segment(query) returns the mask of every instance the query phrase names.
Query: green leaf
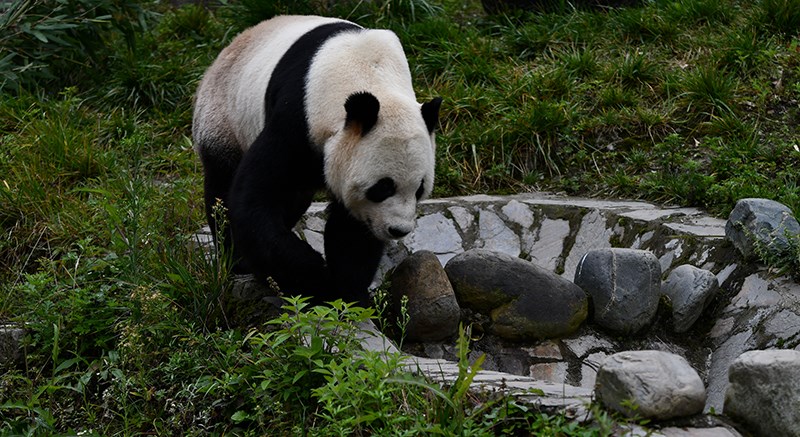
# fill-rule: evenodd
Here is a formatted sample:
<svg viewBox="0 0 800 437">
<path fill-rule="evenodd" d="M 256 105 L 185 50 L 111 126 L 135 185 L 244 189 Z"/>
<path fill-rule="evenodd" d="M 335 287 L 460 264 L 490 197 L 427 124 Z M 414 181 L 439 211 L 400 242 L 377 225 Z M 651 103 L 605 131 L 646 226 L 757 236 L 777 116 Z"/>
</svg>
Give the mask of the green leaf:
<svg viewBox="0 0 800 437">
<path fill-rule="evenodd" d="M 236 423 L 240 423 L 245 420 L 249 419 L 249 414 L 244 411 L 240 410 L 238 411 L 237 411 L 231 416 L 231 420 L 235 422 Z"/>
<path fill-rule="evenodd" d="M 37 29 L 31 29 L 30 33 L 42 42 L 47 43 L 48 41 L 47 37 L 40 31 Z"/>
<path fill-rule="evenodd" d="M 61 371 L 72 366 L 81 360 L 82 359 L 77 357 L 75 358 L 68 359 L 64 361 L 59 365 L 58 365 L 54 371 L 54 374 L 57 374 Z"/>
</svg>

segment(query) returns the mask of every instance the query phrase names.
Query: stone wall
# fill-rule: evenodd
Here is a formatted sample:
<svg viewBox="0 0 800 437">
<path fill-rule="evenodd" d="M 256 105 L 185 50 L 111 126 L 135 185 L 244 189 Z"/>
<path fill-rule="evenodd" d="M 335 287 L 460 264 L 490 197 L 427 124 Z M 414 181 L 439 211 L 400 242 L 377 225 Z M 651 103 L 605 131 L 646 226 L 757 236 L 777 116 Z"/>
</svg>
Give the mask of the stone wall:
<svg viewBox="0 0 800 437">
<path fill-rule="evenodd" d="M 670 300 L 663 296 L 654 323 L 635 335 L 620 336 L 606 331 L 589 321 L 570 337 L 527 342 L 510 342 L 487 334 L 475 342 L 473 354 L 486 353 L 485 369 L 534 378 L 545 382 L 588 389 L 594 386 L 597 369 L 605 358 L 617 352 L 648 349 L 672 352 L 685 358 L 703 379 L 708 391 L 706 410 L 722 411 L 725 391 L 728 385 L 728 369 L 735 358 L 747 350 L 775 348 L 800 348 L 800 286 L 787 277 L 775 277 L 770 271 L 754 262 L 744 262 L 725 236 L 726 220 L 710 217 L 696 208 L 666 208 L 643 202 L 579 199 L 532 193 L 509 196 L 476 196 L 428 200 L 422 203 L 416 230 L 402 241 L 391 245 L 381 265 L 378 281 L 411 253 L 423 250 L 434 252 L 442 265 L 461 252 L 477 248 L 489 249 L 524 259 L 573 281 L 580 259 L 590 250 L 614 247 L 647 250 L 657 257 L 665 280 L 677 266 L 690 265 L 712 272 L 720 288 L 698 319 L 686 332 L 676 333 Z M 324 204 L 314 204 L 298 231 L 312 246 L 321 251 L 324 225 Z M 420 357 L 455 359 L 453 342 L 407 344 L 407 349 Z"/>
</svg>

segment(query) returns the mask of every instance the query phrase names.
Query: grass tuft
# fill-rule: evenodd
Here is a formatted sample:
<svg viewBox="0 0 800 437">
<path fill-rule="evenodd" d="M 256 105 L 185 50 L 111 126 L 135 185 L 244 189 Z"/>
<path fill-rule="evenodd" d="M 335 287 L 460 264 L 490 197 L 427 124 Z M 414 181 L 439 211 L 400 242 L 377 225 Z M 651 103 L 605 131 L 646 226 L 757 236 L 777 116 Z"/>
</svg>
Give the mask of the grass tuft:
<svg viewBox="0 0 800 437">
<path fill-rule="evenodd" d="M 734 76 L 725 71 L 709 65 L 700 65 L 696 69 L 686 72 L 683 77 L 680 85 L 683 91 L 679 98 L 685 105 L 687 111 L 705 116 L 723 115 L 733 113 L 736 108 L 733 103 L 738 84 Z"/>
<path fill-rule="evenodd" d="M 795 38 L 800 30 L 800 0 L 761 0 L 757 2 L 757 8 L 754 18 L 754 23 L 756 28 L 761 30 L 762 34 L 768 34 L 771 32 L 775 32 L 786 38 Z"/>
</svg>

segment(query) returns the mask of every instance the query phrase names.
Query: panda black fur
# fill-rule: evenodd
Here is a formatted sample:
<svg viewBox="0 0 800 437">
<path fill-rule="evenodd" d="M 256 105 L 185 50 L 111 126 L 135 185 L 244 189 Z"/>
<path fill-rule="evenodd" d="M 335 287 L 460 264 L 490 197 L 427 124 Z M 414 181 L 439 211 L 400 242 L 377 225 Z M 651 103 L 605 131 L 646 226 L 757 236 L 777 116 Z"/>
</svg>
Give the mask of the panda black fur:
<svg viewBox="0 0 800 437">
<path fill-rule="evenodd" d="M 278 16 L 245 31 L 224 49 L 203 77 L 197 92 L 193 123 L 193 140 L 204 167 L 206 212 L 213 231 L 216 227 L 211 208 L 219 198 L 228 210 L 230 225 L 225 234 L 226 246 L 232 241 L 239 271 L 252 271 L 260 280 L 270 276 L 287 292 L 314 296 L 316 303 L 340 298 L 369 305 L 368 289 L 388 240 L 403 237 L 413 229 L 417 202 L 432 192 L 435 144 L 434 135 L 441 98 L 420 105 L 416 100 L 405 55 L 397 37 L 388 30 L 367 30 L 347 21 L 312 16 Z M 325 259 L 291 231 L 306 210 L 316 192 L 326 188 L 332 195 L 325 232 Z"/>
</svg>

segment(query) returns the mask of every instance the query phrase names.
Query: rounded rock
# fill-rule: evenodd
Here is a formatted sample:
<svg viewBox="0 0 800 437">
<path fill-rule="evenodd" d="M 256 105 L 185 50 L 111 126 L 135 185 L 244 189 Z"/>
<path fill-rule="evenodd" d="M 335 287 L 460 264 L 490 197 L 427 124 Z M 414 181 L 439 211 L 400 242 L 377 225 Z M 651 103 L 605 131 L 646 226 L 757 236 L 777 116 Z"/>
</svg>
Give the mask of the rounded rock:
<svg viewBox="0 0 800 437">
<path fill-rule="evenodd" d="M 483 249 L 474 249 L 458 255 L 448 262 L 445 269 L 461 306 L 490 316 L 491 321 L 490 332 L 509 340 L 526 340 L 563 337 L 574 332 L 587 317 L 588 303 L 585 293 L 574 284 L 549 271 L 527 261 L 506 254 Z"/>
<path fill-rule="evenodd" d="M 738 201 L 729 216 L 725 229 L 726 236 L 746 259 L 756 257 L 759 248 L 769 252 L 774 255 L 778 255 L 790 247 L 788 237 L 800 235 L 800 225 L 794 216 L 791 209 L 780 203 L 769 199 L 751 198 L 746 198 Z"/>
<path fill-rule="evenodd" d="M 631 351 L 621 352 L 610 356 L 604 360 L 597 373 L 595 393 L 599 401 L 604 405 L 629 417 L 637 417 L 661 420 L 692 415 L 701 413 L 704 407 L 706 396 L 704 385 L 698 374 L 683 357 L 667 352 L 651 350 L 647 351 Z"/>
<path fill-rule="evenodd" d="M 662 287 L 663 294 L 669 297 L 672 303 L 672 307 L 674 323 L 674 330 L 679 333 L 685 332 L 694 324 L 708 304 L 718 288 L 718 282 L 716 277 L 712 272 L 689 265 L 682 265 L 675 268 L 669 275 Z"/>
<path fill-rule="evenodd" d="M 742 423 L 757 435 L 772 436 L 800 436 L 800 350 L 758 350 L 743 353 L 733 361 L 729 369 L 729 378 L 730 384 L 725 395 L 724 413 Z"/>
<path fill-rule="evenodd" d="M 658 259 L 651 252 L 643 250 L 614 248 L 594 249 L 585 254 L 579 263 L 575 275 L 575 283 L 590 296 L 594 322 L 600 326 L 616 333 L 625 334 L 635 333 L 651 323 L 656 313 L 660 296 L 660 285 L 661 269 Z"/>
<path fill-rule="evenodd" d="M 390 295 L 394 314 L 398 314 L 403 296 L 407 296 L 408 323 L 405 327 L 405 338 L 410 341 L 429 342 L 443 340 L 451 337 L 457 333 L 460 319 L 460 310 L 452 287 L 436 255 L 429 251 L 419 251 L 413 253 L 400 263 L 391 275 Z"/>
</svg>

